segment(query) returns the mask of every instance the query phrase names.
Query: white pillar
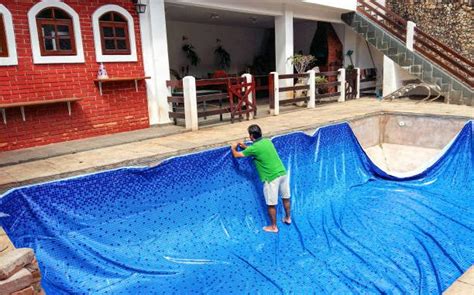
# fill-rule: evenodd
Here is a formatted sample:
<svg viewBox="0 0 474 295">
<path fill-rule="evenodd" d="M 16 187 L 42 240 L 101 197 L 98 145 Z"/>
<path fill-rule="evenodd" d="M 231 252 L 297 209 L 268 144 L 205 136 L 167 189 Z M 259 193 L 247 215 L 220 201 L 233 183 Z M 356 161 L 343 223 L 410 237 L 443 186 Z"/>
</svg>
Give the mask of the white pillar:
<svg viewBox="0 0 474 295">
<path fill-rule="evenodd" d="M 241 77 L 244 78 L 246 83 L 252 83 L 252 75 L 248 73 L 245 73 L 244 75 L 243 73 Z M 253 95 L 253 91 L 249 94 L 248 98 L 251 103 L 253 103 L 254 99 Z M 250 113 L 250 119 L 253 119 L 253 113 L 254 112 Z M 244 91 L 247 89 L 243 89 Z"/>
<path fill-rule="evenodd" d="M 191 76 L 186 76 L 183 80 L 183 94 L 184 98 L 185 120 L 185 128 L 192 130 L 198 130 L 198 119 L 197 102 L 196 85 L 195 78 Z"/>
<path fill-rule="evenodd" d="M 309 90 L 308 88 L 309 94 L 309 99 L 307 107 L 310 108 L 315 108 L 315 97 L 316 93 L 315 76 L 315 72 L 314 70 L 310 70 L 306 72 L 310 75 L 307 82 L 309 86 Z"/>
<path fill-rule="evenodd" d="M 271 72 L 270 74 L 272 78 L 273 76 L 274 81 L 273 83 L 274 87 L 273 91 L 274 95 L 274 106 L 273 115 L 279 115 L 279 77 L 278 72 Z"/>
<path fill-rule="evenodd" d="M 279 16 L 275 16 L 275 45 L 276 67 L 276 71 L 280 74 L 293 74 L 293 66 L 288 58 L 294 55 L 294 51 L 293 28 L 293 11 L 289 9 L 286 5 L 283 5 L 283 14 Z M 281 82 L 282 87 L 286 87 L 293 86 L 293 79 L 286 79 Z"/>
<path fill-rule="evenodd" d="M 165 82 L 170 79 L 169 68 L 167 40 L 166 20 L 164 0 L 142 0 L 142 3 L 146 4 L 147 8 L 145 14 L 139 14 L 140 20 L 140 27 L 145 75 L 152 78 L 146 81 L 149 117 L 150 125 L 169 123 L 169 105 L 167 101 L 168 89 Z"/>
<path fill-rule="evenodd" d="M 406 40 L 406 47 L 411 51 L 413 51 L 414 45 L 414 37 L 416 24 L 415 23 L 411 21 L 407 21 L 407 25 Z"/>
<path fill-rule="evenodd" d="M 356 99 L 360 98 L 360 68 L 355 68 L 357 73 L 356 82 L 356 89 L 357 93 L 356 95 Z"/>
<path fill-rule="evenodd" d="M 394 61 L 385 55 L 383 57 L 383 92 L 382 96 L 385 97 L 391 93 L 397 90 L 402 85 L 400 77 L 400 72 L 397 68 L 397 66 Z"/>
<path fill-rule="evenodd" d="M 344 102 L 345 100 L 345 94 L 346 88 L 345 90 L 346 76 L 346 72 L 344 68 L 342 68 L 338 70 L 339 74 L 338 76 L 338 80 L 340 83 L 340 85 L 338 87 L 338 92 L 340 92 L 340 96 L 339 97 L 338 102 Z"/>
</svg>

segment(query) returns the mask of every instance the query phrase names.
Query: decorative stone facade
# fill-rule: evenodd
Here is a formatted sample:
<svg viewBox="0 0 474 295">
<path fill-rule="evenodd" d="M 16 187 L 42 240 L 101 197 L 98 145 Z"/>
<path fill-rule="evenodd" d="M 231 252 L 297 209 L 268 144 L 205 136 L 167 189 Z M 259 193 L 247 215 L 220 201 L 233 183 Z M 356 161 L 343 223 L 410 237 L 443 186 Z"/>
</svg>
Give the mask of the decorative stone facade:
<svg viewBox="0 0 474 295">
<path fill-rule="evenodd" d="M 470 0 L 426 0 L 422 1 L 418 0 L 387 0 L 386 4 L 389 9 L 406 19 L 415 22 L 418 28 L 470 59 L 474 61 L 474 1 Z"/>
</svg>

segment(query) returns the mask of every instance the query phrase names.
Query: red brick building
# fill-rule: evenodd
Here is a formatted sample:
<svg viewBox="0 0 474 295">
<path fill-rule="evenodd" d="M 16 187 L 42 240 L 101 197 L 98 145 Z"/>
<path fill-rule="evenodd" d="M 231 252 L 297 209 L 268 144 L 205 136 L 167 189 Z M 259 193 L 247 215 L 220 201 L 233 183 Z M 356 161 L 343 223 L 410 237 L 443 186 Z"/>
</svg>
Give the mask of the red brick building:
<svg viewBox="0 0 474 295">
<path fill-rule="evenodd" d="M 194 42 L 202 42 L 198 47 L 206 57 L 214 58 L 214 39 L 231 38 L 226 43 L 235 60 L 240 59 L 243 72 L 249 68 L 246 59 L 255 60 L 254 52 L 250 53 L 249 44 L 261 44 L 265 39 L 264 30 L 273 27 L 275 36 L 275 70 L 281 73 L 293 73 L 293 67 L 287 59 L 293 54 L 293 19 L 298 18 L 316 21 L 340 22 L 341 10 L 322 5 L 303 3 L 269 2 L 261 7 L 252 3 L 219 1 L 218 8 L 212 0 L 158 0 L 3 0 L 0 4 L 0 152 L 101 135 L 146 128 L 152 125 L 170 123 L 168 98 L 169 92 L 166 81 L 170 79 L 170 59 L 176 62 L 174 70 L 181 68 L 182 48 L 182 35 L 194 34 Z M 346 41 L 339 42 L 337 34 L 344 36 L 344 25 L 339 24 L 338 32 L 331 31 L 328 40 L 330 66 L 339 66 L 342 47 L 346 47 Z M 96 81 L 99 67 L 103 63 L 111 79 L 101 85 Z M 253 32 L 254 39 L 245 38 L 247 32 Z M 139 4 L 143 4 L 146 9 L 138 13 Z M 199 28 L 208 28 L 209 34 Z M 221 20 L 215 10 L 222 14 Z M 172 49 L 168 55 L 168 45 Z"/>
<path fill-rule="evenodd" d="M 71 115 L 69 115 L 66 103 L 29 106 L 24 108 L 25 120 L 23 120 L 20 107 L 5 109 L 6 123 L 0 121 L 0 150 L 10 150 L 87 137 L 148 127 L 149 123 L 148 118 L 146 90 L 143 81 L 139 82 L 136 93 L 134 81 L 117 82 L 103 85 L 103 95 L 100 95 L 98 86 L 95 82 L 99 65 L 96 53 L 92 20 L 91 16 L 100 8 L 107 4 L 115 4 L 103 10 L 103 14 L 115 11 L 116 6 L 123 8 L 133 20 L 133 24 L 125 22 L 125 26 L 131 26 L 136 40 L 134 44 L 128 44 L 129 48 L 125 55 L 130 55 L 130 47 L 135 47 L 135 57 L 122 62 L 106 62 L 106 69 L 110 77 L 137 77 L 144 76 L 144 72 L 138 15 L 132 2 L 127 0 L 105 1 L 100 0 L 84 1 L 76 0 L 65 3 L 54 1 L 2 1 L 3 5 L 2 11 L 4 27 L 9 27 L 7 13 L 10 12 L 13 24 L 16 49 L 11 50 L 11 56 L 16 50 L 17 62 L 13 60 L 10 65 L 0 66 L 0 104 L 73 98 L 82 99 L 71 104 Z M 36 48 L 32 44 L 32 35 L 37 32 L 30 32 L 29 14 L 36 6 L 39 13 L 34 17 L 37 25 L 41 19 L 37 16 L 43 14 L 45 24 L 41 30 L 56 30 L 58 37 L 62 32 L 65 38 L 42 40 L 47 46 L 51 46 L 53 42 L 62 42 L 59 48 L 48 48 L 50 52 L 34 52 Z M 52 59 L 46 60 L 35 58 L 35 54 Z M 71 46 L 78 37 L 82 38 L 82 46 L 77 42 Z M 72 46 L 76 53 L 73 57 L 68 51 Z M 57 21 L 51 14 L 51 10 L 57 13 Z M 80 36 L 72 36 L 74 32 L 80 31 Z M 75 11 L 78 24 L 72 15 Z M 75 58 L 65 62 L 65 58 Z"/>
</svg>

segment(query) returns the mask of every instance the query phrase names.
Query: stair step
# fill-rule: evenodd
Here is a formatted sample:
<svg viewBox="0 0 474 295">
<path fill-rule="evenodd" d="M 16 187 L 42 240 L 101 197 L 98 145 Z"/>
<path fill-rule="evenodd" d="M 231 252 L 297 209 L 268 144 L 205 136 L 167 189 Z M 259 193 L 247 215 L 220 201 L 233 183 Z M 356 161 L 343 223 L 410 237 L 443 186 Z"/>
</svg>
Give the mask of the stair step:
<svg viewBox="0 0 474 295">
<path fill-rule="evenodd" d="M 376 40 L 375 38 L 367 38 L 367 40 L 368 42 L 376 47 L 377 47 Z"/>
</svg>

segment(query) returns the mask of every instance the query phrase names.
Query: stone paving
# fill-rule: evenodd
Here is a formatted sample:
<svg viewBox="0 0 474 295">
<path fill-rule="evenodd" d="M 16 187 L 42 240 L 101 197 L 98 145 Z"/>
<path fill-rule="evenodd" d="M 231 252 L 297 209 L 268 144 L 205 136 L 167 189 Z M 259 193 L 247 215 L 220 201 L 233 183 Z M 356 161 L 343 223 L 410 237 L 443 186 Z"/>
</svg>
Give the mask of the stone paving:
<svg viewBox="0 0 474 295">
<path fill-rule="evenodd" d="M 446 295 L 473 295 L 474 293 L 474 265 L 473 265 L 460 277 L 442 294 Z"/>
</svg>

